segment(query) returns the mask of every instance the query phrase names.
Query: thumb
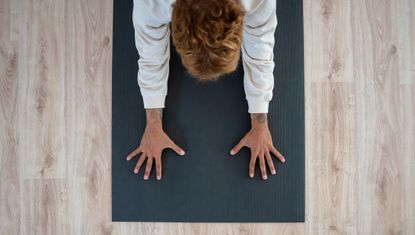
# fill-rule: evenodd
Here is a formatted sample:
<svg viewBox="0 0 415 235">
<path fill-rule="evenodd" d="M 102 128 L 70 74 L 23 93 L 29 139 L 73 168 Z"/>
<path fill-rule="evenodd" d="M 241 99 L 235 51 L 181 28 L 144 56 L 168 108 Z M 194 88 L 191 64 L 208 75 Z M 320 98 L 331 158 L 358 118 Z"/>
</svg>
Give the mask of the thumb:
<svg viewBox="0 0 415 235">
<path fill-rule="evenodd" d="M 168 147 L 175 151 L 178 154 L 182 156 L 185 155 L 185 151 L 178 146 L 171 140 L 170 139 L 170 143 Z"/>
<path fill-rule="evenodd" d="M 244 148 L 244 143 L 242 139 L 230 152 L 231 155 L 234 155 L 238 153 L 243 146 Z"/>
</svg>

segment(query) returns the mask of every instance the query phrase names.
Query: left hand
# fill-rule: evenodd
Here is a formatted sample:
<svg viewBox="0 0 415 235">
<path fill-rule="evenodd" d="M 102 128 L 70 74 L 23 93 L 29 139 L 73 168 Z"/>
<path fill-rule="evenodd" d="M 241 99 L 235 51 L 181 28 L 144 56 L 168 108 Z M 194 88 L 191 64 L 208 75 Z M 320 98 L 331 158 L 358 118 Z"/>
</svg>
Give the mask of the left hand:
<svg viewBox="0 0 415 235">
<path fill-rule="evenodd" d="M 267 162 L 271 172 L 271 174 L 276 175 L 276 170 L 273 163 L 270 152 L 276 157 L 283 163 L 285 162 L 285 158 L 276 149 L 273 145 L 271 135 L 268 126 L 267 117 L 267 113 L 255 113 L 251 115 L 251 129 L 230 152 L 231 155 L 235 155 L 239 152 L 241 148 L 245 146 L 250 148 L 251 152 L 251 156 L 249 168 L 249 175 L 252 179 L 254 176 L 254 171 L 256 160 L 259 159 L 259 162 L 263 181 L 267 179 L 267 174 L 265 160 Z"/>
</svg>

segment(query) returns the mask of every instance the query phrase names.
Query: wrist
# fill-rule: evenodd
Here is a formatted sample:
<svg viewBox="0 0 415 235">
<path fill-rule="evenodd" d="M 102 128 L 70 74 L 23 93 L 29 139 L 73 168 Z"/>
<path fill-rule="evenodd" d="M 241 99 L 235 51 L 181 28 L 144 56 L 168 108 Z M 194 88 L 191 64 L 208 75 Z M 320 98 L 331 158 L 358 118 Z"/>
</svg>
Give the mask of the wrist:
<svg viewBox="0 0 415 235">
<path fill-rule="evenodd" d="M 251 113 L 251 126 L 254 127 L 266 127 L 268 126 L 267 113 Z"/>
<path fill-rule="evenodd" d="M 160 108 L 156 108 L 152 109 L 146 109 L 146 125 L 149 127 L 161 127 L 162 125 L 162 109 Z"/>
</svg>

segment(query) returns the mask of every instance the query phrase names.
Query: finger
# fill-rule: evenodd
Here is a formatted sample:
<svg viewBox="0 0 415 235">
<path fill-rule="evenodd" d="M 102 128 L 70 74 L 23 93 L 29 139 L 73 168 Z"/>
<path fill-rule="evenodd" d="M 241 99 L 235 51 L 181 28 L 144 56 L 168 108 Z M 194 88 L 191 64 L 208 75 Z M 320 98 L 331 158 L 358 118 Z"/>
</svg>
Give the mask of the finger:
<svg viewBox="0 0 415 235">
<path fill-rule="evenodd" d="M 138 148 L 137 148 L 133 151 L 127 156 L 127 161 L 129 161 L 141 152 L 141 150 L 139 146 Z"/>
<path fill-rule="evenodd" d="M 162 175 L 162 169 L 161 158 L 157 157 L 156 159 L 155 157 L 156 168 L 157 180 L 160 180 Z"/>
<path fill-rule="evenodd" d="M 266 153 L 266 158 L 269 168 L 271 172 L 271 174 L 275 175 L 276 174 L 276 170 L 273 163 L 270 153 L 267 150 Z"/>
<path fill-rule="evenodd" d="M 262 177 L 265 181 L 267 179 L 266 168 L 264 156 L 262 153 L 259 157 L 260 167 L 261 172 L 262 176 Z"/>
<path fill-rule="evenodd" d="M 136 167 L 135 165 L 134 173 L 137 174 L 138 174 L 139 171 L 141 167 L 147 156 L 145 153 L 143 153 L 137 162 Z"/>
<path fill-rule="evenodd" d="M 275 149 L 276 148 L 272 146 L 271 148 L 271 152 L 283 163 L 285 162 L 285 159 L 281 153 Z"/>
<path fill-rule="evenodd" d="M 233 155 L 237 154 L 240 150 L 240 149 L 244 147 L 244 143 L 245 145 L 243 138 L 230 152 L 231 155 Z"/>
<path fill-rule="evenodd" d="M 251 157 L 249 167 L 249 175 L 252 179 L 254 176 L 255 165 L 256 161 L 257 155 L 252 154 Z"/>
<path fill-rule="evenodd" d="M 150 175 L 153 162 L 153 157 L 148 157 L 147 162 L 147 163 L 144 176 L 144 180 L 147 180 L 148 179 Z"/>
<path fill-rule="evenodd" d="M 174 143 L 171 139 L 170 142 L 170 143 L 168 147 L 172 149 L 178 154 L 182 156 L 185 155 L 185 151 Z"/>
</svg>

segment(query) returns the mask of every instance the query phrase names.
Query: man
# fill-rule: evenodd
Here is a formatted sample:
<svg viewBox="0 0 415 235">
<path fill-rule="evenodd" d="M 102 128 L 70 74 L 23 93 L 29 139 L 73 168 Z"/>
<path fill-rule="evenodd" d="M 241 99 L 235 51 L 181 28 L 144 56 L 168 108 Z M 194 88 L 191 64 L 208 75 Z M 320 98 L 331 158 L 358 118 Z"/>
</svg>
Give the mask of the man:
<svg viewBox="0 0 415 235">
<path fill-rule="evenodd" d="M 144 177 L 146 181 L 149 177 L 153 163 L 155 162 L 157 179 L 161 180 L 162 170 L 161 156 L 164 148 L 172 148 L 177 154 L 184 155 L 184 150 L 175 144 L 162 129 L 162 111 L 167 93 L 167 83 L 169 72 L 170 46 L 170 31 L 176 48 L 181 58 L 182 63 L 189 73 L 200 81 L 216 81 L 223 75 L 234 71 L 237 67 L 241 52 L 244 71 L 244 86 L 248 107 L 248 111 L 251 115 L 251 129 L 229 153 L 234 156 L 243 146 L 249 147 L 251 151 L 251 157 L 249 169 L 250 178 L 254 177 L 255 162 L 259 159 L 262 179 L 267 180 L 266 162 L 269 167 L 272 175 L 276 173 L 272 158 L 272 154 L 282 162 L 286 161 L 273 145 L 267 122 L 268 105 L 272 98 L 274 82 L 273 72 L 274 66 L 273 57 L 274 35 L 277 24 L 276 11 L 276 0 L 134 0 L 133 17 L 135 32 L 135 43 L 140 57 L 138 61 L 139 69 L 137 78 L 146 112 L 146 127 L 139 147 L 127 156 L 128 161 L 142 152 L 134 170 L 136 175 L 147 158 L 147 162 Z"/>
</svg>

